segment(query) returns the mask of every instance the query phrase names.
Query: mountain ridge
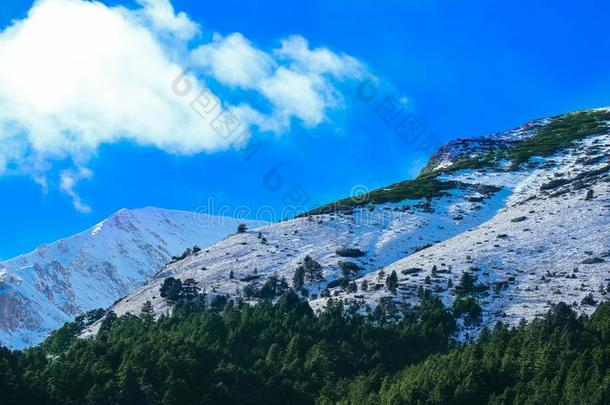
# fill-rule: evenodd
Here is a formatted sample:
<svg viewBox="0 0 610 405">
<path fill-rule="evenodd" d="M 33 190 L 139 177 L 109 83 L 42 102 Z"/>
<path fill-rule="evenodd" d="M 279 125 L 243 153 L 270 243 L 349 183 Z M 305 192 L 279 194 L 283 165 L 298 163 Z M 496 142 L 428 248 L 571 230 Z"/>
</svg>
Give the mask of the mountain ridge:
<svg viewBox="0 0 610 405">
<path fill-rule="evenodd" d="M 52 330 L 81 313 L 95 308 L 108 306 L 115 300 L 127 294 L 155 273 L 175 255 L 179 255 L 187 246 L 197 245 L 204 247 L 223 238 L 236 230 L 239 223 L 244 222 L 251 226 L 256 226 L 262 223 L 176 210 L 166 210 L 153 207 L 132 210 L 122 209 L 87 230 L 51 243 L 41 245 L 32 251 L 0 263 L 0 342 L 12 347 L 24 347 L 38 342 Z"/>
<path fill-rule="evenodd" d="M 589 293 L 595 302 L 605 295 L 597 288 L 608 281 L 603 275 L 609 266 L 603 255 L 610 247 L 607 242 L 610 225 L 596 217 L 607 218 L 610 141 L 608 126 L 610 111 L 605 108 L 578 112 L 530 122 L 516 129 L 491 135 L 503 147 L 460 149 L 460 153 L 449 154 L 442 148 L 430 159 L 433 163 L 418 178 L 373 191 L 366 199 L 344 199 L 291 220 L 261 228 L 257 232 L 234 235 L 196 255 L 166 266 L 164 272 L 111 307 L 117 314 L 136 313 L 146 301 L 151 301 L 158 316 L 170 310 L 172 305 L 159 296 L 159 288 L 165 277 L 193 278 L 210 297 L 222 295 L 256 302 L 259 291 L 278 290 L 291 283 L 297 269 L 305 265 L 307 255 L 321 266 L 321 278 L 306 282 L 304 292 L 315 309 L 323 308 L 330 297 L 344 300 L 364 311 L 372 311 L 379 299 L 386 298 L 405 303 L 415 303 L 420 289 L 429 289 L 450 306 L 461 296 L 457 288 L 464 273 L 475 279 L 485 291 L 475 297 L 484 309 L 476 329 L 462 323 L 461 336 L 475 335 L 480 327 L 502 319 L 513 323 L 524 317 L 529 319 L 545 311 L 550 303 L 569 296 L 579 311 L 590 313 L 593 307 L 580 303 Z M 566 211 L 573 224 L 586 223 L 590 228 L 587 235 L 572 227 L 567 230 L 584 239 L 576 242 L 563 236 L 561 216 L 551 209 L 555 205 Z M 575 255 L 582 270 L 580 274 L 556 268 L 545 251 L 555 252 L 561 266 L 573 266 L 570 255 Z M 398 273 L 396 291 L 388 291 L 386 278 L 393 272 Z M 561 293 L 559 282 L 568 275 L 573 291 Z M 536 277 L 545 285 L 544 292 L 534 294 Z M 545 242 L 542 232 L 560 235 Z M 342 251 L 359 251 L 358 257 L 347 257 Z M 514 262 L 520 260 L 531 270 L 516 268 Z M 555 245 L 565 243 L 565 255 Z M 512 234 L 518 230 L 534 238 Z M 462 244 L 471 238 L 476 247 Z M 582 265 L 588 258 L 595 263 Z M 463 140 L 451 144 L 462 146 Z M 527 249 L 529 243 L 537 249 Z M 521 275 L 535 273 L 528 278 Z"/>
</svg>

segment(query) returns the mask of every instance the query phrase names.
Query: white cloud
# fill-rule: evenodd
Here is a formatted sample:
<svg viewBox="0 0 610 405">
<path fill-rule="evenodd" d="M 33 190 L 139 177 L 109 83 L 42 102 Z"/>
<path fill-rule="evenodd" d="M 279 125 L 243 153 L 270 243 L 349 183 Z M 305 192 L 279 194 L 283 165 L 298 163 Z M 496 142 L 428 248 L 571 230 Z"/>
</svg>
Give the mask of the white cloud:
<svg viewBox="0 0 610 405">
<path fill-rule="evenodd" d="M 236 88 L 249 91 L 267 101 L 270 113 L 264 114 L 246 103 L 236 105 L 222 104 L 219 108 L 234 112 L 246 125 L 278 133 L 289 129 L 294 118 L 310 128 L 327 120 L 327 110 L 341 106 L 341 98 L 334 81 L 358 76 L 364 71 L 359 62 L 349 56 L 336 54 L 325 48 L 312 49 L 302 37 L 290 37 L 282 42 L 281 48 L 267 52 L 260 50 L 238 32 L 224 37 L 215 35 L 212 41 L 195 48 L 189 56 L 182 56 L 175 48 L 188 49 L 191 41 L 200 34 L 199 26 L 184 13 L 176 13 L 168 0 L 138 0 L 141 8 L 133 10 L 122 7 L 109 7 L 99 2 L 80 0 L 37 0 L 24 20 L 17 21 L 0 33 L 0 174 L 11 171 L 28 174 L 44 188 L 59 182 L 59 187 L 72 198 L 76 209 L 85 212 L 90 208 L 76 195 L 77 182 L 92 177 L 84 168 L 100 145 L 126 140 L 142 145 L 153 146 L 171 153 L 188 154 L 231 148 L 231 141 L 221 137 L 211 128 L 210 122 L 192 110 L 191 101 L 204 87 L 203 82 L 211 77 L 231 91 Z M 184 70 L 192 71 L 181 83 L 190 85 L 187 97 L 171 86 Z"/>
<path fill-rule="evenodd" d="M 356 79 L 362 77 L 366 71 L 363 65 L 353 57 L 346 55 L 339 55 L 326 48 L 310 49 L 309 43 L 301 36 L 292 36 L 281 41 L 281 47 L 267 53 L 256 48 L 240 34 L 236 33 L 224 38 L 216 35 L 212 43 L 203 45 L 194 50 L 191 55 L 194 64 L 204 69 L 220 83 L 245 89 L 256 90 L 269 102 L 273 110 L 271 116 L 263 117 L 250 111 L 244 115 L 254 119 L 249 123 L 279 132 L 289 129 L 293 116 L 311 128 L 327 120 L 327 110 L 340 106 L 343 101 L 334 85 L 334 80 Z"/>
<path fill-rule="evenodd" d="M 266 53 L 257 49 L 240 33 L 235 33 L 224 38 L 219 35 L 215 35 L 211 43 L 202 45 L 192 51 L 192 60 L 195 65 L 208 70 L 220 82 L 227 85 L 249 89 L 256 88 L 256 83 L 270 74 L 274 64 L 273 59 Z"/>
<path fill-rule="evenodd" d="M 78 170 L 65 170 L 60 173 L 60 189 L 65 193 L 72 198 L 73 205 L 76 210 L 82 213 L 87 213 L 91 212 L 91 207 L 82 201 L 79 195 L 74 190 L 75 186 L 79 181 L 89 179 L 94 175 L 88 168 L 78 168 Z"/>
<path fill-rule="evenodd" d="M 318 125 L 326 119 L 326 110 L 336 105 L 338 101 L 331 85 L 319 75 L 304 74 L 282 67 L 277 70 L 273 76 L 266 79 L 260 83 L 261 92 L 269 99 L 279 113 L 286 117 L 296 116 L 308 126 Z"/>
<path fill-rule="evenodd" d="M 181 66 L 169 59 L 149 31 L 128 21 L 121 14 L 101 4 L 74 0 L 47 0 L 38 2 L 30 12 L 27 18 L 0 34 L 0 122 L 4 128 L 3 133 L 25 139 L 35 154 L 79 158 L 86 157 L 102 143 L 125 138 L 177 152 L 194 152 L 222 147 L 215 135 L 191 110 L 188 104 L 172 93 L 170 83 L 182 70 Z"/>
<path fill-rule="evenodd" d="M 192 153 L 222 149 L 229 146 L 190 108 L 189 101 L 174 94 L 170 85 L 183 69 L 179 62 L 172 60 L 150 30 L 126 17 L 124 10 L 109 8 L 100 3 L 77 0 L 44 0 L 36 2 L 25 20 L 17 22 L 0 34 L 0 169 L 11 167 L 30 174 L 41 184 L 45 184 L 48 166 L 41 162 L 70 160 L 83 165 L 96 151 L 99 145 L 126 139 L 142 145 L 150 145 L 175 153 Z M 193 77 L 194 93 L 200 86 Z"/>
<path fill-rule="evenodd" d="M 281 41 L 281 48 L 275 51 L 276 56 L 280 59 L 286 60 L 295 69 L 299 71 L 312 74 L 327 75 L 342 79 L 350 77 L 361 78 L 365 70 L 361 63 L 356 59 L 348 55 L 344 54 L 339 55 L 326 48 L 322 48 L 310 49 L 308 41 L 303 37 L 295 35 Z"/>
<path fill-rule="evenodd" d="M 173 35 L 182 40 L 189 40 L 200 33 L 199 26 L 194 22 L 183 12 L 176 14 L 172 5 L 168 0 L 137 0 L 137 3 L 143 7 L 140 14 L 144 16 L 152 25 L 153 30 L 157 32 Z"/>
</svg>

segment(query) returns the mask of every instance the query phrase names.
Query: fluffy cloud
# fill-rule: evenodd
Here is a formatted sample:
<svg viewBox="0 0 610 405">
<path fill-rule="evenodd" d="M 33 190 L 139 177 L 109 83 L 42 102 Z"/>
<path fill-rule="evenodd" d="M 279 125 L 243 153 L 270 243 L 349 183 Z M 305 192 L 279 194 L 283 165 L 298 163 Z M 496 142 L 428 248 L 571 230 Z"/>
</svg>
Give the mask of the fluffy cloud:
<svg viewBox="0 0 610 405">
<path fill-rule="evenodd" d="M 99 2 L 80 0 L 37 0 L 24 20 L 17 21 L 0 33 L 0 173 L 11 171 L 28 174 L 45 188 L 55 173 L 59 173 L 52 182 L 72 198 L 76 209 L 85 213 L 91 208 L 78 197 L 75 188 L 78 182 L 92 177 L 86 166 L 100 145 L 125 140 L 141 145 L 154 146 L 170 153 L 189 154 L 231 148 L 231 142 L 214 131 L 209 122 L 193 109 L 192 98 L 203 91 L 205 81 L 213 80 L 224 86 L 227 93 L 238 88 L 262 97 L 267 101 L 269 113 L 262 113 L 247 103 L 236 105 L 222 104 L 218 95 L 207 92 L 208 98 L 217 100 L 219 109 L 232 112 L 241 119 L 244 125 L 278 133 L 288 130 L 294 119 L 311 128 L 327 120 L 327 110 L 341 106 L 341 97 L 335 86 L 336 81 L 358 76 L 364 71 L 359 62 L 346 55 L 338 55 L 325 48 L 312 49 L 301 36 L 284 39 L 280 48 L 266 52 L 257 48 L 239 32 L 225 37 L 215 34 L 210 42 L 191 46 L 200 33 L 200 27 L 184 13 L 176 13 L 169 0 L 138 0 L 139 8 L 109 7 Z M 176 91 L 176 80 L 179 76 L 189 92 Z M 182 71 L 192 72 L 181 78 Z"/>
<path fill-rule="evenodd" d="M 188 102 L 172 93 L 170 84 L 182 71 L 180 64 L 171 60 L 149 30 L 130 21 L 119 10 L 108 8 L 102 4 L 77 0 L 44 0 L 35 4 L 26 19 L 15 24 L 0 35 L 0 94 L 1 162 L 17 162 L 25 156 L 40 160 L 69 158 L 78 163 L 85 162 L 100 144 L 114 142 L 120 139 L 128 139 L 143 145 L 151 145 L 176 153 L 192 153 L 204 150 L 215 150 L 223 147 L 222 141 L 190 108 Z"/>
<path fill-rule="evenodd" d="M 288 118 L 292 116 L 298 117 L 308 126 L 316 126 L 326 119 L 326 109 L 335 106 L 338 102 L 338 98 L 331 85 L 319 75 L 304 74 L 282 67 L 275 72 L 273 76 L 261 82 L 260 87 L 261 91 L 275 107 L 279 115 Z"/>
<path fill-rule="evenodd" d="M 192 61 L 194 65 L 205 69 L 221 83 L 226 85 L 248 89 L 256 88 L 257 82 L 268 76 L 271 72 L 275 64 L 270 55 L 256 48 L 240 33 L 234 33 L 225 38 L 216 33 L 211 43 L 202 45 L 192 51 Z"/>
<path fill-rule="evenodd" d="M 175 14 L 173 6 L 168 0 L 136 0 L 142 6 L 142 10 L 136 12 L 142 16 L 152 25 L 152 29 L 159 33 L 172 35 L 182 40 L 189 40 L 196 36 L 200 31 L 199 26 L 194 22 L 183 12 Z"/>
<path fill-rule="evenodd" d="M 233 34 L 225 38 L 215 35 L 212 43 L 202 45 L 192 52 L 191 57 L 194 65 L 204 69 L 210 75 L 222 84 L 257 91 L 268 101 L 272 108 L 272 117 L 263 117 L 248 110 L 247 116 L 252 118 L 252 124 L 259 125 L 262 129 L 277 132 L 286 131 L 294 117 L 307 126 L 313 127 L 327 120 L 327 111 L 342 104 L 342 99 L 334 84 L 335 80 L 361 78 L 366 71 L 361 63 L 349 55 L 339 55 L 326 48 L 311 49 L 308 43 L 303 37 L 293 36 L 281 41 L 281 47 L 266 53 L 256 48 L 240 34 Z"/>
<path fill-rule="evenodd" d="M 309 44 L 306 39 L 300 36 L 292 36 L 281 41 L 281 48 L 276 50 L 275 53 L 278 59 L 285 60 L 295 69 L 305 73 L 323 75 L 329 75 L 337 78 L 344 79 L 350 77 L 360 77 L 364 73 L 364 69 L 362 65 L 357 59 L 345 54 L 339 55 L 325 48 L 310 49 Z"/>
</svg>

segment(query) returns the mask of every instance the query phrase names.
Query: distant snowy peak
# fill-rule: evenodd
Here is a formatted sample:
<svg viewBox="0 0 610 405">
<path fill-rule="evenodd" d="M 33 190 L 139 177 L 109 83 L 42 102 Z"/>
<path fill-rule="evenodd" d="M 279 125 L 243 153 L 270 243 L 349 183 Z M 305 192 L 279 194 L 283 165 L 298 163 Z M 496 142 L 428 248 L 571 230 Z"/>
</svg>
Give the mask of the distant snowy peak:
<svg viewBox="0 0 610 405">
<path fill-rule="evenodd" d="M 175 256 L 180 255 L 186 248 L 196 245 L 203 248 L 221 240 L 236 230 L 239 223 L 244 222 L 250 227 L 255 227 L 263 223 L 182 211 L 165 210 L 149 207 L 143 209 L 121 210 L 89 229 L 73 236 L 48 244 L 42 245 L 32 252 L 0 263 L 0 343 L 13 347 L 21 347 L 37 343 L 49 332 L 82 312 L 99 307 L 106 307 L 150 278 Z"/>
</svg>

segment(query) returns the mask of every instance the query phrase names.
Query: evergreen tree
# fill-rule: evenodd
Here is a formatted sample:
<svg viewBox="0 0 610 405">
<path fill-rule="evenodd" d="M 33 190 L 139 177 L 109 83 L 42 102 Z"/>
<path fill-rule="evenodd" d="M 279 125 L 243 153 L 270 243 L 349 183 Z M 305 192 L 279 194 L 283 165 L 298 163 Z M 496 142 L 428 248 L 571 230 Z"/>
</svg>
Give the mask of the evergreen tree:
<svg viewBox="0 0 610 405">
<path fill-rule="evenodd" d="M 102 337 L 103 336 L 110 331 L 113 326 L 117 321 L 118 317 L 114 311 L 109 311 L 103 319 L 100 325 L 100 327 L 98 332 L 98 336 Z"/>
<path fill-rule="evenodd" d="M 147 300 L 143 305 L 140 312 L 140 317 L 144 322 L 146 324 L 150 324 L 154 321 L 155 317 L 155 314 L 153 306 L 150 300 Z"/>
<path fill-rule="evenodd" d="M 398 280 L 397 273 L 393 270 L 391 274 L 386 278 L 386 285 L 387 289 L 393 293 L 395 293 L 397 289 L 398 285 Z"/>
<path fill-rule="evenodd" d="M 210 303 L 210 306 L 211 310 L 216 311 L 221 311 L 227 305 L 228 301 L 228 300 L 227 296 L 223 295 L 215 295 L 212 299 Z"/>
<path fill-rule="evenodd" d="M 200 290 L 197 283 L 194 279 L 190 278 L 182 282 L 180 297 L 189 300 L 191 300 L 198 296 Z"/>
<path fill-rule="evenodd" d="M 180 279 L 176 279 L 172 277 L 167 277 L 160 288 L 160 296 L 168 301 L 168 302 L 173 303 L 177 302 L 181 298 L 182 290 L 182 282 Z"/>
<path fill-rule="evenodd" d="M 257 297 L 264 299 L 273 299 L 281 295 L 288 290 L 288 286 L 284 278 L 280 279 L 276 275 L 272 275 L 267 279 L 265 283 L 261 288 L 256 294 Z"/>
<path fill-rule="evenodd" d="M 452 310 L 455 317 L 462 317 L 463 315 L 465 325 L 468 326 L 479 323 L 481 319 L 482 313 L 482 309 L 474 298 L 470 296 L 466 297 L 458 297 L 454 302 Z"/>
<path fill-rule="evenodd" d="M 305 278 L 310 282 L 316 282 L 321 281 L 325 278 L 323 278 L 322 266 L 308 255 L 304 259 L 303 265 L 305 273 Z"/>
<path fill-rule="evenodd" d="M 293 287 L 296 291 L 300 291 L 304 286 L 304 284 L 305 270 L 303 266 L 299 266 L 295 271 L 292 281 Z"/>
<path fill-rule="evenodd" d="M 463 272 L 460 279 L 459 283 L 455 289 L 459 296 L 471 295 L 475 295 L 484 291 L 487 289 L 487 286 L 483 284 L 476 284 L 477 279 L 476 276 L 469 273 Z"/>
</svg>

